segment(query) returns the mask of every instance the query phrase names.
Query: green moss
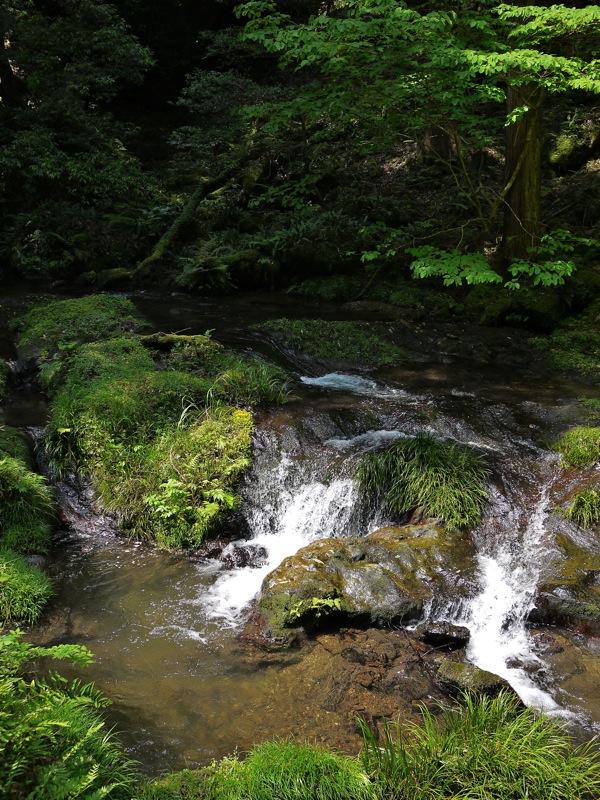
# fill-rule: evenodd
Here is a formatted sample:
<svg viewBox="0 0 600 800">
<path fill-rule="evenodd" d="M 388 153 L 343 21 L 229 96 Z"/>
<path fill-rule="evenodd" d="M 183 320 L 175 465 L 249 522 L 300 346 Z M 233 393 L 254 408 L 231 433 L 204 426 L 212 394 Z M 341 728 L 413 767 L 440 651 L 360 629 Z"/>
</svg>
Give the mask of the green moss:
<svg viewBox="0 0 600 800">
<path fill-rule="evenodd" d="M 373 332 L 366 325 L 353 322 L 328 321 L 317 319 L 293 320 L 282 318 L 268 321 L 258 327 L 271 331 L 284 333 L 288 344 L 291 348 L 305 352 L 316 358 L 346 361 L 350 363 L 375 367 L 404 363 L 408 357 L 402 349 Z"/>
<path fill-rule="evenodd" d="M 43 477 L 30 471 L 23 461 L 9 456 L 0 457 L 0 547 L 8 547 L 22 553 L 46 552 L 49 547 L 53 515 L 53 499 L 51 491 Z"/>
<path fill-rule="evenodd" d="M 292 287 L 288 292 L 295 294 L 306 296 L 313 300 L 328 302 L 336 301 L 343 302 L 354 299 L 359 293 L 366 279 L 354 276 L 344 275 L 329 275 L 327 276 L 307 279 Z"/>
<path fill-rule="evenodd" d="M 568 431 L 555 443 L 554 448 L 560 452 L 562 461 L 565 465 L 583 468 L 587 468 L 600 461 L 600 427 L 591 427 L 579 426 Z"/>
<path fill-rule="evenodd" d="M 360 488 L 373 502 L 381 502 L 392 512 L 402 514 L 419 508 L 427 516 L 439 518 L 450 530 L 477 526 L 488 497 L 486 482 L 489 472 L 483 460 L 473 451 L 460 447 L 454 443 L 444 443 L 427 434 L 421 434 L 413 439 L 400 439 L 385 450 L 369 454 L 363 460 L 357 472 Z"/>
<path fill-rule="evenodd" d="M 52 584 L 48 577 L 38 568 L 27 563 L 23 557 L 7 549 L 1 549 L 0 554 L 0 625 L 19 623 L 34 624 L 39 618 L 48 600 L 52 594 Z"/>
<path fill-rule="evenodd" d="M 38 352 L 44 358 L 48 358 L 62 346 L 75 342 L 84 342 L 110 338 L 138 330 L 143 326 L 143 322 L 132 302 L 124 298 L 106 295 L 92 295 L 77 299 L 57 300 L 35 306 L 26 314 L 21 325 L 21 332 L 18 342 L 19 347 Z"/>
</svg>

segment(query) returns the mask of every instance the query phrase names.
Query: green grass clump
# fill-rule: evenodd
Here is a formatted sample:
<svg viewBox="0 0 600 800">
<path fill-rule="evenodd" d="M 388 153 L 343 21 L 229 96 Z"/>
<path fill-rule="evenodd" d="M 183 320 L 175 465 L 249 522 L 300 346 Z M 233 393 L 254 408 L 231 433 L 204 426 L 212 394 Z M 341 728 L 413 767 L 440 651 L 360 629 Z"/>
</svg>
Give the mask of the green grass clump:
<svg viewBox="0 0 600 800">
<path fill-rule="evenodd" d="M 49 546 L 54 510 L 52 493 L 43 477 L 30 471 L 22 460 L 8 456 L 3 456 L 0 451 L 0 547 L 8 548 L 23 553 L 47 552 Z"/>
<path fill-rule="evenodd" d="M 50 648 L 33 647 L 19 640 L 20 632 L 12 632 L 0 638 L 0 784 L 2 797 L 36 800 L 69 800 L 73 798 L 127 800 L 135 796 L 135 785 L 138 779 L 133 763 L 128 760 L 116 739 L 106 730 L 100 711 L 109 703 L 90 685 L 83 685 L 77 681 L 70 684 L 53 674 L 46 680 L 21 676 L 26 661 L 41 656 L 70 659 L 79 663 L 90 663 L 86 649 L 75 645 L 62 645 Z"/>
<path fill-rule="evenodd" d="M 569 505 L 563 511 L 564 515 L 569 519 L 581 527 L 588 528 L 594 527 L 600 523 L 600 488 L 589 488 L 574 494 Z"/>
<path fill-rule="evenodd" d="M 178 772 L 147 786 L 138 800 L 376 800 L 372 784 L 358 759 L 338 755 L 321 747 L 289 741 L 264 742 L 253 747 L 245 759 L 228 758 L 204 770 Z"/>
<path fill-rule="evenodd" d="M 402 348 L 374 333 L 365 325 L 353 322 L 310 319 L 293 320 L 283 318 L 268 321 L 257 327 L 267 330 L 284 333 L 288 344 L 291 348 L 305 352 L 316 358 L 340 360 L 355 364 L 376 367 L 387 366 L 405 362 L 408 358 Z"/>
<path fill-rule="evenodd" d="M 565 465 L 582 468 L 587 468 L 600 461 L 600 427 L 591 427 L 579 426 L 568 431 L 555 443 L 554 447 L 561 455 L 561 459 Z"/>
<path fill-rule="evenodd" d="M 0 458 L 7 456 L 17 459 L 30 466 L 32 462 L 30 448 L 23 432 L 15 428 L 4 426 L 0 426 Z"/>
<path fill-rule="evenodd" d="M 382 502 L 392 513 L 402 514 L 419 508 L 427 516 L 439 518 L 451 530 L 474 526 L 479 523 L 483 508 L 488 498 L 487 480 L 489 471 L 482 458 L 471 450 L 460 447 L 454 443 L 444 443 L 427 434 L 420 434 L 412 439 L 400 439 L 384 450 L 368 454 L 359 466 L 357 473 L 360 489 L 375 502 Z"/>
<path fill-rule="evenodd" d="M 29 624 L 34 624 L 39 618 L 48 600 L 52 594 L 52 584 L 48 577 L 38 568 L 27 563 L 23 557 L 9 550 L 3 549 L 0 553 L 0 626 L 17 622 Z"/>
<path fill-rule="evenodd" d="M 366 771 L 380 784 L 383 800 L 539 800 L 594 800 L 600 793 L 600 765 L 598 753 L 592 744 L 574 748 L 565 730 L 557 723 L 529 708 L 521 708 L 519 699 L 502 693 L 498 698 L 465 697 L 459 709 L 439 709 L 439 716 L 423 709 L 423 725 L 389 726 L 382 742 L 376 740 L 366 725 L 362 726 L 365 743 L 363 759 Z"/>
<path fill-rule="evenodd" d="M 81 298 L 51 301 L 47 303 L 35 306 L 25 315 L 18 343 L 20 347 L 32 347 L 39 351 L 43 358 L 47 358 L 57 351 L 60 345 L 76 342 L 86 342 L 110 338 L 141 329 L 144 323 L 132 302 L 124 298 L 107 295 L 92 295 Z"/>
</svg>

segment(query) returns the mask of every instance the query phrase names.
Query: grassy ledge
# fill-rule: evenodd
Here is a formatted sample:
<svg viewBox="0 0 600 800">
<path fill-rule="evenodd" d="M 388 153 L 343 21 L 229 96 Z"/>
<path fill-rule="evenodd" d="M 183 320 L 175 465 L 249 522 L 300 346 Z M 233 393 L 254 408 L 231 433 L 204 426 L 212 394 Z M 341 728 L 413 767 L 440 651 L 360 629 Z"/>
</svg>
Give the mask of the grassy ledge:
<svg viewBox="0 0 600 800">
<path fill-rule="evenodd" d="M 403 363 L 407 361 L 406 353 L 399 347 L 371 331 L 367 325 L 351 322 L 310 319 L 293 320 L 284 318 L 267 321 L 256 328 L 285 334 L 287 344 L 293 349 L 301 351 L 319 359 L 344 361 L 361 366 L 380 367 Z"/>
<path fill-rule="evenodd" d="M 40 377 L 51 398 L 50 421 L 45 442 L 53 464 L 59 472 L 75 471 L 90 478 L 104 508 L 117 514 L 123 532 L 170 549 L 183 550 L 196 548 L 240 501 L 235 488 L 251 460 L 252 417 L 248 407 L 263 402 L 284 402 L 287 396 L 286 377 L 282 371 L 254 359 L 233 354 L 205 336 L 150 335 L 122 334 L 135 317 L 129 306 L 121 308 L 124 325 L 116 324 L 115 307 L 108 301 L 128 302 L 103 296 L 58 302 L 65 321 L 78 317 L 72 329 L 66 323 L 58 330 L 54 303 L 29 312 L 19 345 L 37 341 L 42 360 Z M 78 313 L 83 302 L 89 316 L 82 342 Z M 50 307 L 47 331 L 44 326 L 44 312 Z"/>
<path fill-rule="evenodd" d="M 530 344 L 548 357 L 551 364 L 561 371 L 576 373 L 580 377 L 594 384 L 600 383 L 600 304 L 596 302 L 589 306 L 583 314 L 578 317 L 572 317 L 565 320 L 548 336 L 531 339 Z"/>
<path fill-rule="evenodd" d="M 488 499 L 487 481 L 489 470 L 481 457 L 473 451 L 451 443 L 441 442 L 428 434 L 420 434 L 412 439 L 400 439 L 384 450 L 368 454 L 361 463 L 357 472 L 360 490 L 374 502 L 381 502 L 391 513 L 402 514 L 419 509 L 427 516 L 439 518 L 449 530 L 474 527 L 480 522 L 482 511 Z"/>
<path fill-rule="evenodd" d="M 583 490 L 574 494 L 568 506 L 560 511 L 564 516 L 578 525 L 585 528 L 590 528 L 594 527 L 600 523 L 600 486 L 595 486 Z"/>
</svg>

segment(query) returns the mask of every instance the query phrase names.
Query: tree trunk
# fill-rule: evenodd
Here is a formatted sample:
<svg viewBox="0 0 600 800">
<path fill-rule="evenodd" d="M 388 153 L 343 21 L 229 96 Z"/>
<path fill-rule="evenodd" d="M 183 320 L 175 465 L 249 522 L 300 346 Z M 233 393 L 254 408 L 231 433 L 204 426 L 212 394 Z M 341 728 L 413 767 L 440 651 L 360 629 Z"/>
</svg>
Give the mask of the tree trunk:
<svg viewBox="0 0 600 800">
<path fill-rule="evenodd" d="M 527 259 L 529 255 L 529 248 L 535 247 L 539 241 L 541 212 L 541 108 L 544 91 L 536 84 L 526 84 L 519 87 L 509 86 L 507 92 L 507 113 L 525 104 L 530 108 L 520 119 L 507 128 L 506 153 L 506 178 L 508 190 L 504 197 L 504 233 L 503 240 L 504 258 L 507 264 L 514 259 Z"/>
</svg>

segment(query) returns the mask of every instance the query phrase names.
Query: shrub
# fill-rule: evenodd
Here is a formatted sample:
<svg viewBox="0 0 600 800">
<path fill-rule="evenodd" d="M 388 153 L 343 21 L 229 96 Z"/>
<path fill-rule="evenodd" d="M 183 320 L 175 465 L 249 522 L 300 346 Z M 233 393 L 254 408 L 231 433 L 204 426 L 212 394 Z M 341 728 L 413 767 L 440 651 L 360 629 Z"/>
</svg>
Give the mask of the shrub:
<svg viewBox="0 0 600 800">
<path fill-rule="evenodd" d="M 62 345 L 74 342 L 84 342 L 110 338 L 140 329 L 144 324 L 134 305 L 128 299 L 107 295 L 92 295 L 81 298 L 51 301 L 47 303 L 35 306 L 25 315 L 22 325 L 22 332 L 18 342 L 21 347 L 28 346 L 39 350 L 43 358 L 48 358 Z"/>
<path fill-rule="evenodd" d="M 109 703 L 90 685 L 70 684 L 54 674 L 45 680 L 37 678 L 25 680 L 21 674 L 27 660 L 42 656 L 70 659 L 81 664 L 89 663 L 89 653 L 78 645 L 62 645 L 50 648 L 34 647 L 20 641 L 20 631 L 14 631 L 0 638 L 0 784 L 5 797 L 26 797 L 32 800 L 70 800 L 76 798 L 127 800 L 133 796 L 136 777 L 132 762 L 128 761 L 118 743 L 105 727 L 99 711 Z"/>
<path fill-rule="evenodd" d="M 282 318 L 275 320 L 270 320 L 256 327 L 272 331 L 284 333 L 288 344 L 291 348 L 305 352 L 316 358 L 341 360 L 360 365 L 375 367 L 386 366 L 406 362 L 406 354 L 401 348 L 376 334 L 363 324 L 351 322 L 310 319 L 293 320 Z"/>
<path fill-rule="evenodd" d="M 439 716 L 424 708 L 422 726 L 387 726 L 382 743 L 376 740 L 366 725 L 362 725 L 364 740 L 363 762 L 366 770 L 381 786 L 383 797 L 392 800 L 509 800 L 593 800 L 600 790 L 599 756 L 592 743 L 574 748 L 565 730 L 557 723 L 529 708 L 523 708 L 518 698 L 503 693 L 497 697 L 464 697 L 458 709 L 439 708 Z"/>
<path fill-rule="evenodd" d="M 420 508 L 426 516 L 439 517 L 450 530 L 476 526 L 481 518 L 482 510 L 488 498 L 486 482 L 489 470 L 479 455 L 456 444 L 440 442 L 428 434 L 420 434 L 412 439 L 400 439 L 384 450 L 368 454 L 360 464 L 357 473 L 360 489 L 372 500 L 381 502 L 393 513 L 401 514 Z"/>
<path fill-rule="evenodd" d="M 30 471 L 20 459 L 6 456 L 2 458 L 0 452 L 0 547 L 8 547 L 23 553 L 46 552 L 49 546 L 53 513 L 53 499 L 51 491 L 43 477 Z"/>
<path fill-rule="evenodd" d="M 560 452 L 562 461 L 565 465 L 583 468 L 587 468 L 600 461 L 600 427 L 588 427 L 580 426 L 568 431 L 555 443 L 554 448 Z"/>
<path fill-rule="evenodd" d="M 9 623 L 19 622 L 33 624 L 38 620 L 52 592 L 52 584 L 48 577 L 38 568 L 27 563 L 23 557 L 9 550 L 0 550 L 0 624 L 5 625 Z"/>
</svg>

